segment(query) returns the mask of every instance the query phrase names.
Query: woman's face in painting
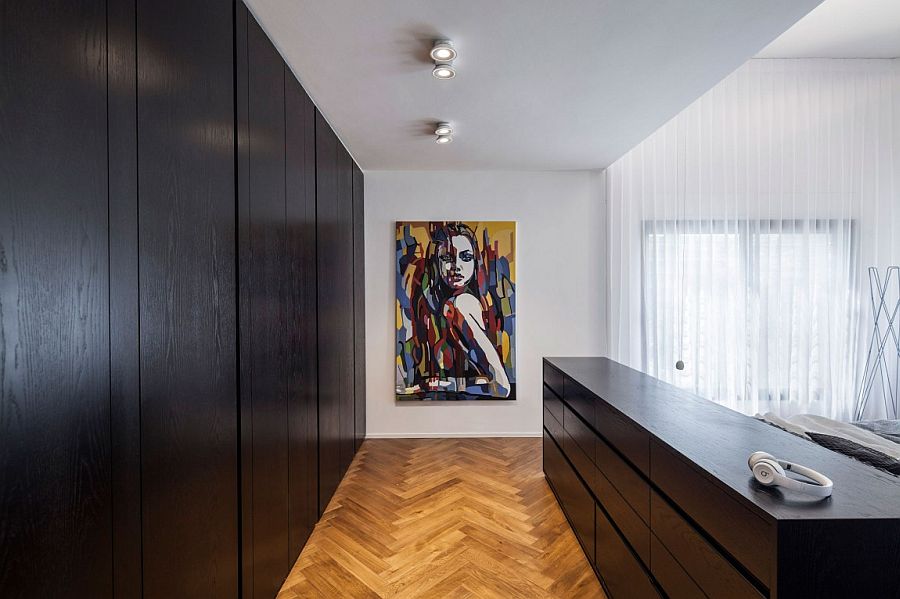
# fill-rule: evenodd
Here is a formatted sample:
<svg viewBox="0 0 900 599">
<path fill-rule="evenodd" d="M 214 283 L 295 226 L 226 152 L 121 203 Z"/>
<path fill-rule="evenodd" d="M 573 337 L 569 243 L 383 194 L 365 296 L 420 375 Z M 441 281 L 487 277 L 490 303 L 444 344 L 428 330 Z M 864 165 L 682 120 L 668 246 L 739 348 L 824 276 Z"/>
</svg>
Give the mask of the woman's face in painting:
<svg viewBox="0 0 900 599">
<path fill-rule="evenodd" d="M 474 275 L 475 263 L 474 249 L 471 242 L 466 236 L 460 235 L 451 236 L 450 242 L 441 245 L 438 251 L 438 257 L 440 261 L 441 276 L 448 287 L 455 290 L 465 288 Z"/>
</svg>

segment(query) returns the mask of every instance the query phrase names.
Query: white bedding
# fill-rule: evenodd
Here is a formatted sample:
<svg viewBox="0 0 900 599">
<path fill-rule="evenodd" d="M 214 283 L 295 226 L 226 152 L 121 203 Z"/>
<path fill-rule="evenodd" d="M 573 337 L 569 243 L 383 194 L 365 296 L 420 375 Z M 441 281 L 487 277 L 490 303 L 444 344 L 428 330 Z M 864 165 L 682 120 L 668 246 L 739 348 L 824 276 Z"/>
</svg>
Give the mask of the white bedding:
<svg viewBox="0 0 900 599">
<path fill-rule="evenodd" d="M 808 414 L 802 414 L 783 418 L 769 412 L 761 416 L 757 415 L 756 417 L 788 431 L 809 439 L 807 432 L 826 434 L 851 440 L 861 445 L 880 452 L 900 461 L 900 445 L 869 431 L 862 429 L 851 424 L 819 416 Z"/>
</svg>

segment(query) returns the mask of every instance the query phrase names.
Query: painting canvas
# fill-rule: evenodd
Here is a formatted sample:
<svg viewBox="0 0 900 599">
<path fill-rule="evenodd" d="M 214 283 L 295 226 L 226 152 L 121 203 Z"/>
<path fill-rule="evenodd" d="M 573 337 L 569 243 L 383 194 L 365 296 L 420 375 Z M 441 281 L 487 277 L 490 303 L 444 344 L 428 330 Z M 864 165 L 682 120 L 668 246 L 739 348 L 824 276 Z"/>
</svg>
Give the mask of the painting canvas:
<svg viewBox="0 0 900 599">
<path fill-rule="evenodd" d="M 516 222 L 431 221 L 427 222 L 398 222 L 396 228 L 396 393 L 397 400 L 450 400 L 515 399 L 516 380 L 515 334 L 516 326 L 515 267 Z"/>
</svg>

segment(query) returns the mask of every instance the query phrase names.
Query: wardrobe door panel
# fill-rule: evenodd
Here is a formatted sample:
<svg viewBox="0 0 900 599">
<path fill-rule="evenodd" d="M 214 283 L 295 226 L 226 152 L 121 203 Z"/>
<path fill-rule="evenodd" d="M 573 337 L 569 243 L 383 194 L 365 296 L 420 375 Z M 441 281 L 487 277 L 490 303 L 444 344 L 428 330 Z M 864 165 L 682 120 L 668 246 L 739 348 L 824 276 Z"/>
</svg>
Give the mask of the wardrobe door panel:
<svg viewBox="0 0 900 599">
<path fill-rule="evenodd" d="M 110 597 L 112 592 L 112 567 L 109 364 L 106 2 L 91 0 L 24 2 L 0 0 L 0 247 L 0 597 Z"/>
<path fill-rule="evenodd" d="M 342 144 L 338 140 L 337 149 L 337 171 L 336 212 L 337 230 L 335 250 L 336 264 L 332 276 L 336 276 L 338 285 L 334 308 L 342 315 L 338 329 L 334 332 L 338 339 L 340 394 L 340 428 L 341 478 L 345 474 L 355 454 L 356 448 L 355 419 L 355 381 L 354 296 L 353 298 L 355 274 L 354 270 L 353 187 L 352 159 Z"/>
<path fill-rule="evenodd" d="M 235 5 L 235 100 L 237 147 L 237 186 L 239 298 L 238 302 L 240 333 L 239 338 L 240 370 L 239 374 L 240 452 L 240 540 L 241 596 L 251 598 L 253 594 L 253 474 L 252 409 L 250 387 L 250 338 L 248 325 L 251 321 L 250 298 L 248 279 L 251 262 L 250 247 L 249 120 L 248 31 L 249 11 L 241 0 Z"/>
<path fill-rule="evenodd" d="M 250 319 L 246 330 L 249 335 L 250 379 L 242 384 L 250 384 L 252 413 L 253 541 L 253 597 L 271 597 L 276 594 L 289 570 L 288 443 L 288 417 L 286 387 L 287 348 L 286 295 L 288 291 L 285 214 L 285 93 L 284 70 L 282 58 L 251 15 L 248 26 L 249 128 L 249 205 L 250 265 L 248 274 Z"/>
<path fill-rule="evenodd" d="M 292 559 L 296 558 L 317 521 L 318 479 L 316 289 L 316 198 L 315 157 L 315 108 L 300 84 L 285 66 L 286 163 L 287 271 L 284 278 L 289 290 L 285 327 L 289 335 L 287 381 L 290 481 L 290 553 Z"/>
<path fill-rule="evenodd" d="M 142 516 L 144 597 L 238 596 L 237 501 L 235 241 L 233 23 L 233 4 L 222 0 L 137 0 L 137 105 L 140 291 Z"/>
<path fill-rule="evenodd" d="M 318 511 L 321 516 L 339 483 L 341 476 L 341 454 L 340 397 L 346 390 L 342 383 L 348 365 L 343 362 L 341 331 L 347 324 L 348 314 L 340 309 L 340 298 L 343 285 L 341 267 L 341 239 L 339 223 L 337 157 L 338 140 L 321 114 L 316 111 L 316 176 L 317 186 L 316 209 L 317 242 L 318 350 L 318 421 L 319 443 L 319 494 Z"/>
<path fill-rule="evenodd" d="M 365 265 L 364 176 L 355 161 L 352 165 L 353 204 L 353 283 L 354 329 L 353 339 L 354 357 L 355 436 L 355 444 L 357 451 L 365 438 L 366 428 L 365 327 Z"/>
</svg>

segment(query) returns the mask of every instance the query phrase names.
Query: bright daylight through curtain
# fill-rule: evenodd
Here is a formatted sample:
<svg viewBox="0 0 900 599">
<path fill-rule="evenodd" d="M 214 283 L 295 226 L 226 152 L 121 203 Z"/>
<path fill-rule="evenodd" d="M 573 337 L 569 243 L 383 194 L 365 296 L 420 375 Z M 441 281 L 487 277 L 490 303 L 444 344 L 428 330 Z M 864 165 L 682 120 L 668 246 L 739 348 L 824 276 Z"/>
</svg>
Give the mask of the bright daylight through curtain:
<svg viewBox="0 0 900 599">
<path fill-rule="evenodd" d="M 791 60 L 751 60 L 610 167 L 606 181 L 609 210 L 609 356 L 744 413 L 813 413 L 844 420 L 851 419 L 872 326 L 867 269 L 900 263 L 900 60 Z M 881 416 L 882 400 L 869 401 L 870 417 Z M 674 368 L 678 360 L 684 361 L 684 371 Z"/>
</svg>

